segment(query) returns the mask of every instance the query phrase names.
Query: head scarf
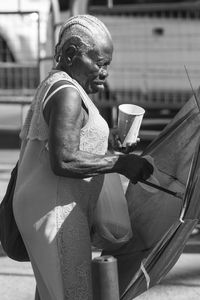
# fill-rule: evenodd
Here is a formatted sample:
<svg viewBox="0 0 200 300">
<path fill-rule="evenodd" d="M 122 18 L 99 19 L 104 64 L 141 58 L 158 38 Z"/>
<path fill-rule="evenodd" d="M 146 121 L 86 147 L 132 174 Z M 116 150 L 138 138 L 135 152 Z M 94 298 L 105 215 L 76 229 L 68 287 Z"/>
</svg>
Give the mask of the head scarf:
<svg viewBox="0 0 200 300">
<path fill-rule="evenodd" d="M 89 46 L 90 49 L 94 44 L 94 39 L 97 33 L 102 33 L 107 36 L 112 40 L 111 36 L 107 28 L 106 27 L 100 20 L 93 16 L 89 15 L 77 15 L 68 19 L 62 26 L 59 33 L 58 42 L 55 48 L 55 60 L 58 62 L 62 54 L 62 49 L 65 43 L 70 40 L 76 39 L 76 42 L 79 38 L 79 45 L 76 46 L 85 46 L 87 50 Z"/>
</svg>

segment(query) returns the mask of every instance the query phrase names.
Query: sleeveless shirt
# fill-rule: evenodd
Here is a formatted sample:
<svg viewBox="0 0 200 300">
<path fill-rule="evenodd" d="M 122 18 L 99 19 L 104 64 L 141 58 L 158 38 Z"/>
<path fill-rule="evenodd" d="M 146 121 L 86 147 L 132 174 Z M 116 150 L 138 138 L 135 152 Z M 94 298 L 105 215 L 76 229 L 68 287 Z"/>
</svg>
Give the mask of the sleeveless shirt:
<svg viewBox="0 0 200 300">
<path fill-rule="evenodd" d="M 34 97 L 29 110 L 23 127 L 20 134 L 23 149 L 18 171 L 18 175 L 14 198 L 14 212 L 17 223 L 23 235 L 26 234 L 26 238 L 34 240 L 37 233 L 32 229 L 38 227 L 41 221 L 41 212 L 43 220 L 53 217 L 55 229 L 49 231 L 56 236 L 57 243 L 57 248 L 59 255 L 55 254 L 55 259 L 59 259 L 57 266 L 61 266 L 63 284 L 66 297 L 68 299 L 90 299 L 89 275 L 91 261 L 83 258 L 79 263 L 78 258 L 85 255 L 91 247 L 89 234 L 93 220 L 94 209 L 100 193 L 103 183 L 104 175 L 100 175 L 84 179 L 56 176 L 51 170 L 48 147 L 49 128 L 43 116 L 43 110 L 44 100 L 48 92 L 53 84 L 61 80 L 66 80 L 66 84 L 77 90 L 82 100 L 88 111 L 88 119 L 86 125 L 80 129 L 80 150 L 96 154 L 103 155 L 107 152 L 107 148 L 109 129 L 107 123 L 101 116 L 97 108 L 80 85 L 67 74 L 61 71 L 52 71 L 44 81 L 39 86 Z M 76 218 L 71 225 L 66 221 L 70 216 L 72 211 L 76 212 Z M 83 241 L 83 245 L 80 252 L 78 245 Z M 64 237 L 68 235 L 67 241 Z"/>
<path fill-rule="evenodd" d="M 53 85 L 57 82 L 61 80 L 66 80 L 66 83 L 77 90 L 89 113 L 89 118 L 87 124 L 81 129 L 80 144 L 80 150 L 102 155 L 106 153 L 108 144 L 108 140 L 109 130 L 108 126 L 106 122 L 101 116 L 97 108 L 77 81 L 73 79 L 66 73 L 62 71 L 53 70 L 55 71 L 50 72 L 48 77 L 41 83 L 36 93 L 32 102 L 29 110 L 23 127 L 20 134 L 21 140 L 28 139 L 32 140 L 37 139 L 41 141 L 48 141 L 49 130 L 46 122 L 43 116 L 43 102 L 48 92 Z"/>
</svg>

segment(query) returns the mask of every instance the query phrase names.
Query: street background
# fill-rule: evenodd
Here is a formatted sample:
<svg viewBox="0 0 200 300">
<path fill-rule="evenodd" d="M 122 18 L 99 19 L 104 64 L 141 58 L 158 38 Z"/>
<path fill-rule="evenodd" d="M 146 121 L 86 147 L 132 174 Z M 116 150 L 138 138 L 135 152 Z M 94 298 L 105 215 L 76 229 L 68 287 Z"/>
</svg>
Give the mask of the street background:
<svg viewBox="0 0 200 300">
<path fill-rule="evenodd" d="M 196 235 L 191 238 L 186 247 L 184 252 L 181 256 L 177 263 L 167 276 L 159 285 L 152 288 L 150 290 L 139 296 L 135 299 L 142 300 L 200 300 L 200 236 Z M 0 300 L 34 300 L 35 281 L 32 269 L 31 264 L 26 262 L 24 263 L 14 261 L 5 256 L 1 248 L 0 249 Z M 19 153 L 19 150 L 3 149 L 5 150 L 0 150 L 0 201 L 2 198 L 6 188 L 10 173 L 10 171 L 17 161 Z M 93 252 L 93 257 L 100 255 L 100 252 Z"/>
</svg>

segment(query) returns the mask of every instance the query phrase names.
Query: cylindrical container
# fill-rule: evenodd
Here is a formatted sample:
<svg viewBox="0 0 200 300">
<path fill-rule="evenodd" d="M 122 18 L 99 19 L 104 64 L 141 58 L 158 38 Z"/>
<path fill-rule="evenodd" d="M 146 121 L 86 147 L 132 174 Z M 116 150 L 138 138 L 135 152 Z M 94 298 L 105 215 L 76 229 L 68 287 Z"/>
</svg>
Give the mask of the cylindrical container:
<svg viewBox="0 0 200 300">
<path fill-rule="evenodd" d="M 102 256 L 94 258 L 92 262 L 92 270 L 93 292 L 93 300 L 119 300 L 119 289 L 118 276 L 117 263 L 117 259 L 112 256 L 108 256 L 104 255 L 106 256 Z"/>
<path fill-rule="evenodd" d="M 145 111 L 142 107 L 132 104 L 122 104 L 120 105 L 119 106 L 118 123 L 119 135 L 123 146 L 126 147 L 127 144 L 132 144 L 136 143 L 140 128 Z"/>
</svg>

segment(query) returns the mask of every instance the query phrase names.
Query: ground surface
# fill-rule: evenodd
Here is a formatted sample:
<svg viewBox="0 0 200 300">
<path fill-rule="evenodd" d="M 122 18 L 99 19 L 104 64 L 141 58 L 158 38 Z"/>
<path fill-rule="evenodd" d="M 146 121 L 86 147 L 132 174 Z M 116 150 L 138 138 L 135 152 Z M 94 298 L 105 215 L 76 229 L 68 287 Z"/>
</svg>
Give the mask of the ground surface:
<svg viewBox="0 0 200 300">
<path fill-rule="evenodd" d="M 174 268 L 169 273 L 167 277 L 161 282 L 162 283 L 136 298 L 139 300 L 200 300 L 200 236 L 197 235 L 191 238 L 186 248 L 188 253 L 183 253 Z M 0 250 L 0 300 L 34 300 L 35 281 L 30 263 L 22 263 L 16 262 L 2 255 L 1 247 Z M 8 180 L 10 171 L 18 159 L 19 151 L 17 150 L 0 150 L 0 202 L 4 194 Z M 100 255 L 96 251 L 93 256 Z"/>
</svg>

